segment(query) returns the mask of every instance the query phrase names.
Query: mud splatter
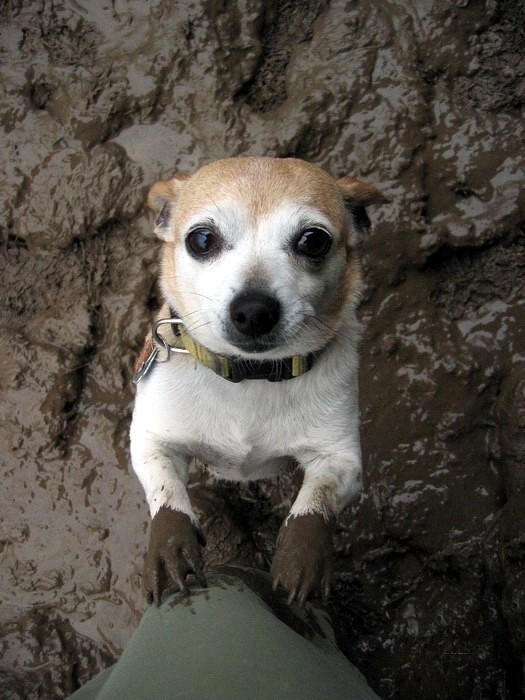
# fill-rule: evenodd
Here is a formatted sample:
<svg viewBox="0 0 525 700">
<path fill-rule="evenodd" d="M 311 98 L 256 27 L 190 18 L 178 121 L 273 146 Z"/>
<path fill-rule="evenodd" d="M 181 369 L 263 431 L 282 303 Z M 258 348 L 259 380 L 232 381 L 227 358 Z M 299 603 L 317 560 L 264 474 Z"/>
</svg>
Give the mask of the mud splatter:
<svg viewBox="0 0 525 700">
<path fill-rule="evenodd" d="M 156 299 L 157 249 L 145 209 L 145 191 L 153 181 L 221 157 L 240 154 L 293 155 L 311 160 L 337 175 L 349 174 L 373 181 L 393 198 L 393 203 L 372 214 L 374 228 L 362 247 L 367 288 L 361 311 L 363 322 L 361 401 L 366 494 L 339 520 L 333 609 L 342 648 L 382 697 L 514 698 L 522 691 L 525 629 L 523 434 L 525 341 L 523 197 L 523 6 L 518 0 L 408 3 L 310 0 L 298 11 L 293 3 L 170 3 L 165 0 L 101 3 L 57 1 L 0 4 L 1 144 L 0 216 L 2 287 L 0 374 L 3 493 L 1 531 L 1 694 L 10 698 L 63 697 L 117 657 L 145 608 L 139 580 L 149 518 L 141 490 L 129 467 L 127 436 L 132 404 L 131 370 Z M 299 485 L 290 473 L 273 483 L 219 487 L 196 475 L 191 489 L 209 541 L 208 565 L 237 561 L 269 567 L 279 526 Z"/>
</svg>

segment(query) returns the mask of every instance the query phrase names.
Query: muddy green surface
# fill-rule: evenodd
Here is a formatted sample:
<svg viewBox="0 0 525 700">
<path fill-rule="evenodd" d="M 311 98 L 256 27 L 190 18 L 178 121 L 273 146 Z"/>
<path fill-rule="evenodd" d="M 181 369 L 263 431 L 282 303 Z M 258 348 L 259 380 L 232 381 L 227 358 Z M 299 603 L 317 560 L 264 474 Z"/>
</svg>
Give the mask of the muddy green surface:
<svg viewBox="0 0 525 700">
<path fill-rule="evenodd" d="M 130 698 L 177 698 L 181 700 L 213 700 L 218 697 L 233 700 L 261 700 L 274 699 L 329 700 L 378 700 L 378 696 L 369 689 L 363 676 L 349 663 L 336 646 L 332 629 L 324 613 L 310 604 L 305 610 L 287 607 L 282 596 L 273 593 L 270 577 L 254 569 L 227 567 L 227 573 L 209 575 L 207 589 L 195 587 L 190 598 L 173 595 L 166 598 L 160 607 L 150 606 L 116 664 L 84 686 L 71 697 L 75 700 Z M 281 620 L 273 611 L 283 612 L 284 607 L 288 614 Z"/>
<path fill-rule="evenodd" d="M 149 516 L 139 483 L 130 469 L 127 439 L 133 399 L 132 366 L 159 295 L 155 284 L 158 251 L 144 197 L 151 182 L 222 157 L 248 154 L 298 156 L 323 166 L 335 176 L 349 174 L 375 183 L 394 199 L 392 204 L 371 212 L 373 228 L 362 249 L 367 288 L 360 312 L 364 325 L 360 398 L 367 489 L 359 502 L 341 516 L 336 536 L 337 562 L 333 609 L 341 648 L 383 698 L 519 698 L 525 650 L 525 275 L 523 123 L 525 12 L 519 1 L 310 0 L 301 3 L 248 0 L 227 3 L 120 0 L 0 0 L 0 230 L 1 236 L 0 385 L 2 488 L 0 515 L 0 694 L 6 698 L 62 698 L 117 658 L 145 610 L 139 582 Z M 277 531 L 298 486 L 290 476 L 249 486 L 217 485 L 196 473 L 192 491 L 209 540 L 208 565 L 239 557 L 268 568 Z"/>
</svg>

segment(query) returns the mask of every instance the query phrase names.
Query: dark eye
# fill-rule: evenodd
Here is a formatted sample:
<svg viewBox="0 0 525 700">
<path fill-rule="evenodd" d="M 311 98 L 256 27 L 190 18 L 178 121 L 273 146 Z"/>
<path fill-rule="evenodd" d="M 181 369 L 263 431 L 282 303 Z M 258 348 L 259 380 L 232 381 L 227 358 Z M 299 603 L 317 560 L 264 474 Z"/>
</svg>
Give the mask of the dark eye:
<svg viewBox="0 0 525 700">
<path fill-rule="evenodd" d="M 198 228 L 189 232 L 186 238 L 186 245 L 190 253 L 197 257 L 204 257 L 219 251 L 220 245 L 220 240 L 218 236 L 213 230 L 206 228 Z"/>
<path fill-rule="evenodd" d="M 302 232 L 295 244 L 295 251 L 299 254 L 313 260 L 320 260 L 328 254 L 332 244 L 332 238 L 324 229 L 316 228 L 311 228 Z"/>
</svg>

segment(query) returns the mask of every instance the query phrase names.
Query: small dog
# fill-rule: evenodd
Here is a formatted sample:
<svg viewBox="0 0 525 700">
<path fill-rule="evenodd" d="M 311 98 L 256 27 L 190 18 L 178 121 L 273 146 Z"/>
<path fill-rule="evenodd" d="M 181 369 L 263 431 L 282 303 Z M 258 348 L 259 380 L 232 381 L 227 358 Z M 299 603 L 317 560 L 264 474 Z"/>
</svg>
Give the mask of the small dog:
<svg viewBox="0 0 525 700">
<path fill-rule="evenodd" d="M 230 480 L 252 480 L 276 474 L 292 458 L 304 474 L 301 490 L 279 532 L 272 568 L 274 587 L 281 586 L 302 605 L 311 593 L 330 596 L 332 535 L 336 516 L 362 489 L 357 387 L 359 327 L 355 312 L 362 286 L 357 244 L 370 223 L 364 207 L 389 201 L 375 186 L 347 177 L 335 180 L 320 168 L 297 159 L 244 157 L 221 160 L 201 168 L 194 176 L 180 175 L 153 185 L 147 201 L 156 214 L 155 234 L 163 240 L 161 285 L 165 303 L 136 367 L 137 394 L 131 430 L 132 464 L 145 490 L 152 518 L 149 548 L 145 562 L 144 583 L 148 599 L 159 604 L 163 590 L 172 585 L 187 593 L 186 575 L 193 572 L 204 587 L 201 551 L 204 540 L 186 490 L 188 466 L 193 457 L 208 465 L 217 476 Z"/>
</svg>

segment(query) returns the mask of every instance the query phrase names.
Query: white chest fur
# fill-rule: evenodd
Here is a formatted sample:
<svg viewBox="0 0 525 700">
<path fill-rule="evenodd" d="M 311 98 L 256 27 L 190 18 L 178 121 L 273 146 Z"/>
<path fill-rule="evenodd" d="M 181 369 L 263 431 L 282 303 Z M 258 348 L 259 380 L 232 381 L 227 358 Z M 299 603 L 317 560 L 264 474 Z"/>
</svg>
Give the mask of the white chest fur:
<svg viewBox="0 0 525 700">
<path fill-rule="evenodd" d="M 263 380 L 248 380 L 234 384 L 216 375 L 190 357 L 178 355 L 164 363 L 157 363 L 148 376 L 138 385 L 136 402 L 131 431 L 131 449 L 134 468 L 143 483 L 152 513 L 165 504 L 188 512 L 188 504 L 183 508 L 167 501 L 180 498 L 180 489 L 173 487 L 172 480 L 184 483 L 190 458 L 195 457 L 207 464 L 218 477 L 233 480 L 251 480 L 273 475 L 291 456 L 304 466 L 319 456 L 337 455 L 351 460 L 354 469 L 360 469 L 357 396 L 357 363 L 355 343 L 340 344 L 335 340 L 320 356 L 313 368 L 306 375 L 284 382 L 274 383 Z M 357 323 L 352 328 L 357 339 Z"/>
</svg>

